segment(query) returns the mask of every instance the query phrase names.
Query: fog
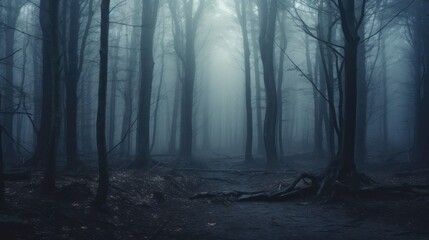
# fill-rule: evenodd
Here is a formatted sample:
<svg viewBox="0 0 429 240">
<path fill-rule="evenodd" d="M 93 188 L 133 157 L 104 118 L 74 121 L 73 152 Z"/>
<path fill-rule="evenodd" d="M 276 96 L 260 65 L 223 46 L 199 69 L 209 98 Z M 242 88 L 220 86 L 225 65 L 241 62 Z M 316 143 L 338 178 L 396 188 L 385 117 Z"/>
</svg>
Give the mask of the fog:
<svg viewBox="0 0 429 240">
<path fill-rule="evenodd" d="M 106 205 L 110 180 L 116 181 L 118 172 L 141 171 L 148 178 L 161 167 L 185 173 L 192 172 L 202 179 L 209 177 L 212 171 L 226 172 L 236 168 L 240 171 L 259 172 L 325 170 L 317 176 L 303 174 L 287 191 L 288 197 L 302 179 L 309 186 L 311 195 L 332 196 L 348 187 L 359 192 L 374 184 L 361 173 L 373 169 L 378 177 L 385 167 L 407 169 L 420 168 L 429 165 L 429 70 L 429 3 L 424 0 L 397 1 L 392 0 L 144 0 L 0 0 L 0 133 L 0 200 L 4 198 L 3 173 L 6 179 L 16 175 L 26 178 L 36 171 L 43 190 L 52 194 L 63 174 L 79 174 L 97 177 L 99 185 L 94 202 L 97 206 Z M 263 193 L 264 200 L 278 196 Z M 243 193 L 245 199 L 256 197 L 251 194 Z M 241 179 L 236 176 L 226 180 Z"/>
</svg>

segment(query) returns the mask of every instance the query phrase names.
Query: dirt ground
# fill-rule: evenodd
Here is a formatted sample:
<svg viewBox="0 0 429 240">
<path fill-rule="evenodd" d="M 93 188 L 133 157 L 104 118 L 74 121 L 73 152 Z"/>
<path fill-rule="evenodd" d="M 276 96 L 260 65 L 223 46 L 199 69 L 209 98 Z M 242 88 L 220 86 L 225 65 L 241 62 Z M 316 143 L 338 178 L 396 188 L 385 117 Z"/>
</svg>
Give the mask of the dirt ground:
<svg viewBox="0 0 429 240">
<path fill-rule="evenodd" d="M 39 192 L 40 173 L 34 173 L 31 181 L 7 182 L 7 196 L 8 208 L 0 211 L 0 239 L 74 239 L 78 240 L 93 239 L 260 239 L 429 239 L 429 198 L 371 198 L 349 197 L 327 202 L 321 202 L 315 199 L 305 199 L 289 202 L 237 202 L 232 199 L 218 198 L 194 200 L 188 198 L 202 191 L 227 191 L 231 190 L 252 191 L 282 189 L 304 170 L 322 169 L 326 162 L 307 162 L 308 156 L 296 156 L 286 159 L 287 163 L 276 171 L 265 172 L 262 166 L 240 166 L 241 159 L 212 159 L 200 160 L 201 165 L 166 163 L 162 161 L 147 172 L 125 169 L 112 171 L 108 209 L 94 210 L 90 204 L 95 192 L 97 176 L 95 172 L 86 173 L 60 174 L 57 184 L 58 189 L 54 195 L 44 195 Z M 394 173 L 403 169 L 403 165 L 391 163 L 389 168 L 375 164 L 363 170 L 380 183 L 399 184 L 403 182 L 417 184 L 429 184 L 429 174 L 397 177 Z"/>
</svg>

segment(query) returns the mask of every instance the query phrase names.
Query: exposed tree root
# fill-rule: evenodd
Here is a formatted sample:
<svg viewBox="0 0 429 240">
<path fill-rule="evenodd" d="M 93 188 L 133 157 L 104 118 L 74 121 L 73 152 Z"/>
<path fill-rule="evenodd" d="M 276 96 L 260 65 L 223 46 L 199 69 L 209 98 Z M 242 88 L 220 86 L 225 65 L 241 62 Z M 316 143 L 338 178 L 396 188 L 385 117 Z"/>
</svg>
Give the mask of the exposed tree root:
<svg viewBox="0 0 429 240">
<path fill-rule="evenodd" d="M 217 172 L 234 173 L 238 174 L 247 173 L 256 173 L 275 174 L 284 174 L 289 172 L 283 171 L 273 171 L 259 170 L 255 169 L 255 170 L 250 169 L 248 170 L 230 169 L 207 169 L 189 168 L 179 168 L 177 169 L 182 171 L 201 172 Z M 291 171 L 290 171 L 290 172 L 294 173 Z"/>
<path fill-rule="evenodd" d="M 194 195 L 189 199 L 216 198 L 234 198 L 238 201 L 264 201 L 268 202 L 281 201 L 285 201 L 304 198 L 315 197 L 332 198 L 338 196 L 369 197 L 424 197 L 429 196 L 429 185 L 415 185 L 403 184 L 399 186 L 377 185 L 372 179 L 365 175 L 356 172 L 350 175 L 344 176 L 339 175 L 340 173 L 333 168 L 327 170 L 323 177 L 306 173 L 302 174 L 297 178 L 284 190 L 272 191 L 247 192 L 239 191 L 217 192 L 204 192 Z"/>
<path fill-rule="evenodd" d="M 226 191 L 224 192 L 202 192 L 194 195 L 189 198 L 189 199 L 193 200 L 197 199 L 212 198 L 238 198 L 244 195 L 249 194 L 259 194 L 264 192 L 252 192 L 234 191 Z"/>
</svg>

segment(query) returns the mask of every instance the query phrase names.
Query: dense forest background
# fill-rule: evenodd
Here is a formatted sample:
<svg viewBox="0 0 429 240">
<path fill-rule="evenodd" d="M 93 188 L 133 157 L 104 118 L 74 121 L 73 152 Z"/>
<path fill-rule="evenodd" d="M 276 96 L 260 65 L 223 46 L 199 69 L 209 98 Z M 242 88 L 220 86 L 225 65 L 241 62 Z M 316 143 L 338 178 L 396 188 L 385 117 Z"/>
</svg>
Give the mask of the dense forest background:
<svg viewBox="0 0 429 240">
<path fill-rule="evenodd" d="M 374 181 L 359 170 L 375 164 L 386 166 L 398 163 L 411 169 L 425 169 L 429 162 L 429 1 L 423 0 L 317 0 L 34 0 L 0 0 L 0 134 L 0 201 L 5 203 L 5 181 L 31 178 L 32 173 L 40 174 L 40 187 L 45 194 L 57 192 L 56 180 L 65 174 L 89 173 L 98 167 L 96 196 L 91 204 L 105 207 L 109 196 L 109 181 L 118 169 L 137 169 L 143 173 L 167 162 L 178 169 L 195 169 L 214 159 L 236 159 L 241 166 L 257 166 L 266 171 L 290 168 L 295 156 L 307 155 L 324 169 L 320 175 L 302 174 L 281 194 L 283 198 L 298 195 L 332 196 L 340 193 L 397 192 L 416 195 L 427 195 L 426 188 L 374 187 Z M 278 198 L 279 194 L 257 194 L 245 192 L 235 196 L 255 200 Z M 302 181 L 311 182 L 307 188 L 296 187 Z"/>
</svg>

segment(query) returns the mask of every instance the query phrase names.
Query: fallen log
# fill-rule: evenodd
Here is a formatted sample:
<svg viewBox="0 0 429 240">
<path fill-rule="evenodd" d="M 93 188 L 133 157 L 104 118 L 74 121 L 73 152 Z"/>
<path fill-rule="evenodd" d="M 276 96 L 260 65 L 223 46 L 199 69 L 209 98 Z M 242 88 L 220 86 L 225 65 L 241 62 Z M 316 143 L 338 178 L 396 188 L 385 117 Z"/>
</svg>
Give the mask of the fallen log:
<svg viewBox="0 0 429 240">
<path fill-rule="evenodd" d="M 224 198 L 229 197 L 236 198 L 240 197 L 244 195 L 258 194 L 264 192 L 254 192 L 236 191 L 224 191 L 222 192 L 202 192 L 194 195 L 189 198 L 191 200 L 209 198 Z"/>
<path fill-rule="evenodd" d="M 258 170 L 250 170 L 222 169 L 206 169 L 188 168 L 179 168 L 176 170 L 184 171 L 203 172 L 218 172 L 237 173 L 237 174 L 244 173 L 260 173 L 273 174 L 277 174 L 296 173 L 292 170 L 286 171 L 276 171 Z"/>
<path fill-rule="evenodd" d="M 190 199 L 215 198 L 232 198 L 237 200 L 235 201 L 261 201 L 265 202 L 286 201 L 302 198 L 307 198 L 312 196 L 316 197 L 320 197 L 320 189 L 325 179 L 319 176 L 303 173 L 290 184 L 285 190 L 269 191 L 246 192 L 240 191 L 214 192 L 203 192 L 190 197 Z M 412 185 L 408 184 L 396 185 L 375 185 L 374 181 L 368 177 L 360 173 L 358 176 L 363 185 L 358 186 L 354 184 L 349 184 L 336 180 L 329 188 L 331 194 L 322 196 L 328 197 L 341 196 L 378 197 L 409 197 L 413 198 L 422 197 L 429 197 L 429 185 Z M 302 186 L 298 184 L 303 183 Z"/>
</svg>

